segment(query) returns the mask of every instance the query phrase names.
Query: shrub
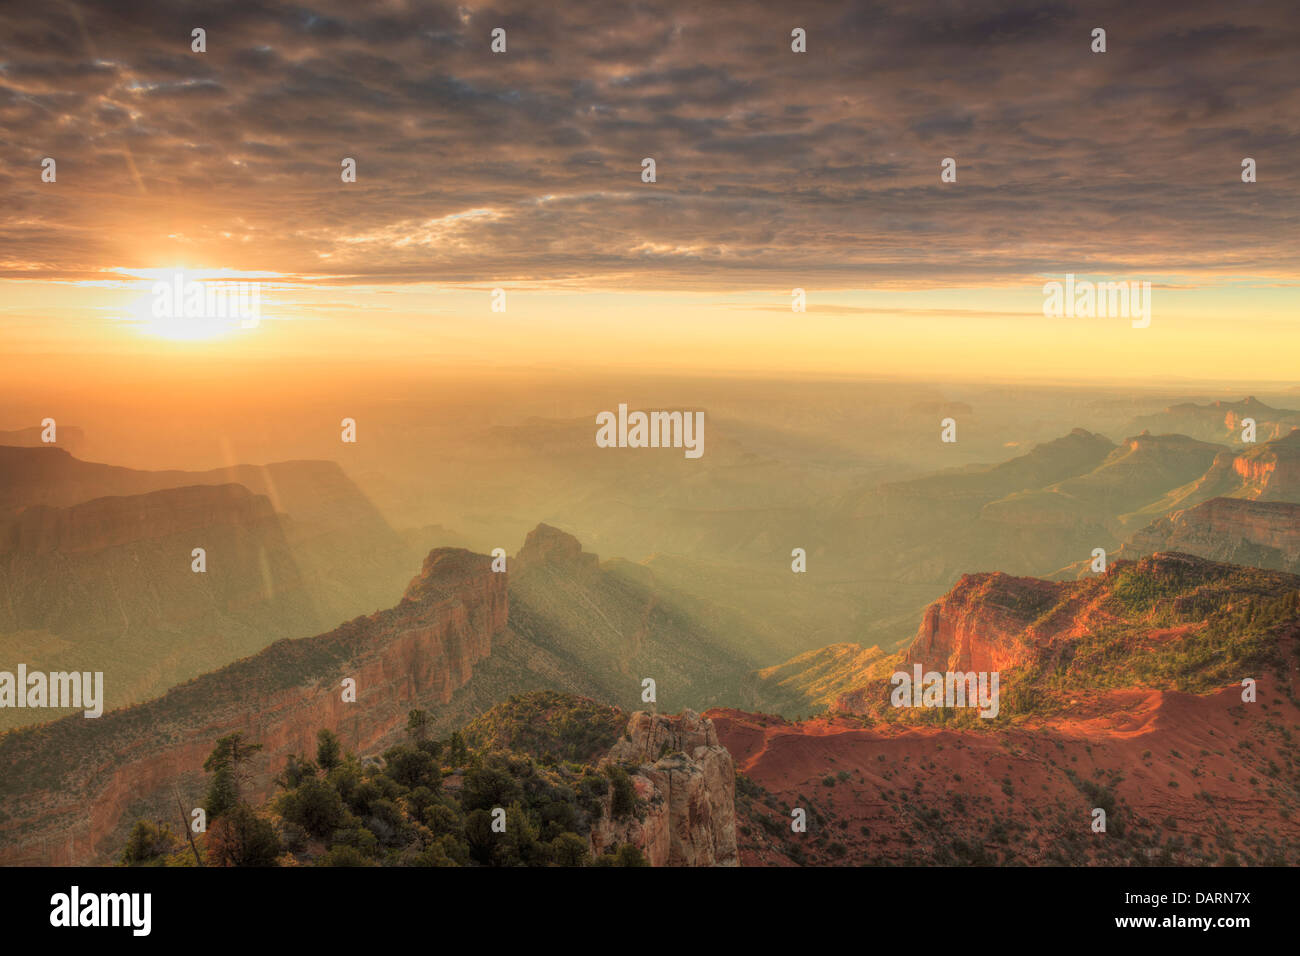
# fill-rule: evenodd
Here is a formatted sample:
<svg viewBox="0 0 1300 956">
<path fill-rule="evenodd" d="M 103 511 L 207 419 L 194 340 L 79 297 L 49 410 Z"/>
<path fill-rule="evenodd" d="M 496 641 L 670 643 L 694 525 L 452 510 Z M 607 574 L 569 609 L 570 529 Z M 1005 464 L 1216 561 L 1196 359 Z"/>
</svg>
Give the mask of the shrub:
<svg viewBox="0 0 1300 956">
<path fill-rule="evenodd" d="M 273 866 L 282 850 L 279 838 L 273 825 L 245 805 L 236 805 L 223 814 L 208 831 L 207 861 L 210 866 Z"/>
<path fill-rule="evenodd" d="M 168 824 L 154 824 L 141 820 L 136 823 L 129 836 L 121 858 L 122 863 L 129 866 L 150 862 L 168 853 L 172 852 L 180 846 L 180 842 Z"/>
<path fill-rule="evenodd" d="M 317 865 L 336 867 L 357 867 L 374 865 L 361 852 L 354 847 L 346 845 L 340 845 L 331 849 L 319 859 Z"/>
<path fill-rule="evenodd" d="M 302 828 L 306 833 L 321 838 L 326 837 L 343 824 L 346 814 L 344 803 L 337 791 L 326 782 L 311 777 L 298 788 L 283 795 L 278 802 L 278 810 L 284 819 Z"/>
<path fill-rule="evenodd" d="M 622 819 L 632 815 L 636 805 L 635 791 L 629 775 L 622 767 L 611 765 L 606 771 L 609 778 L 612 791 L 611 808 L 611 814 L 614 819 Z"/>
</svg>

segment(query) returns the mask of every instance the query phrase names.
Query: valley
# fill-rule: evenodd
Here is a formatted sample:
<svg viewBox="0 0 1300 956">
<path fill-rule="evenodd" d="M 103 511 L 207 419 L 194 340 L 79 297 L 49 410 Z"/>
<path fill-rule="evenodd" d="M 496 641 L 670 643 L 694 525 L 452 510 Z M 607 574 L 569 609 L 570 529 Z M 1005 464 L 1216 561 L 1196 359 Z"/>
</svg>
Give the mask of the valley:
<svg viewBox="0 0 1300 956">
<path fill-rule="evenodd" d="M 401 745 L 412 709 L 443 742 L 507 700 L 540 692 L 617 708 L 623 715 L 705 713 L 737 770 L 733 815 L 740 864 L 1264 862 L 1296 856 L 1295 699 L 1300 487 L 1294 474 L 1300 430 L 1249 447 L 1173 433 L 1117 437 L 1075 426 L 992 464 L 873 463 L 865 449 L 722 418 L 702 458 L 602 459 L 562 421 L 530 424 L 530 440 L 507 429 L 489 474 L 554 488 L 545 520 L 503 542 L 515 492 L 500 486 L 491 506 L 495 531 L 483 535 L 486 499 L 455 499 L 399 524 L 333 461 L 295 461 L 201 471 L 138 469 L 87 462 L 54 447 L 0 447 L 0 648 L 36 669 L 86 668 L 105 673 L 105 714 L 98 719 L 1 709 L 0 862 L 110 862 L 138 819 L 166 819 L 204 799 L 203 757 L 218 737 L 236 732 L 265 745 L 247 797 L 273 806 L 282 774 L 326 729 L 360 760 Z M 916 669 L 1000 677 L 984 710 L 891 706 L 891 675 Z M 609 830 L 609 816 L 583 830 L 593 860 L 629 841 L 661 865 L 671 857 L 643 831 Z M 1240 839 L 1205 814 L 1223 800 L 1244 807 Z M 1113 820 L 1109 841 L 1087 841 L 1088 800 Z M 1268 800 L 1251 804 L 1234 786 L 1268 777 Z M 1259 706 L 1232 700 L 1245 677 L 1258 682 Z M 797 806 L 813 821 L 799 838 L 782 820 Z M 632 762 L 646 795 L 670 783 Z M 1200 422 L 1198 406 L 1178 406 L 1169 419 Z M 791 571 L 790 548 L 806 549 L 806 572 Z M 1107 570 L 1097 574 L 1088 555 L 1105 549 Z M 344 679 L 356 681 L 356 703 L 339 694 Z M 192 567 L 193 548 L 204 549 L 205 570 Z M 486 552 L 506 550 L 503 572 Z"/>
</svg>

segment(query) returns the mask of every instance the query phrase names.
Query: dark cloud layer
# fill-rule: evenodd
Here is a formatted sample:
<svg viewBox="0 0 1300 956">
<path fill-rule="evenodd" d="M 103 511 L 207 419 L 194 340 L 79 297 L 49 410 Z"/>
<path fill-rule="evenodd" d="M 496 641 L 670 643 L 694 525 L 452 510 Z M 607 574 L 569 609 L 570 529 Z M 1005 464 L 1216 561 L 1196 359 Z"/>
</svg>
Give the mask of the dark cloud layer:
<svg viewBox="0 0 1300 956">
<path fill-rule="evenodd" d="M 1297 258 L 1300 25 L 1293 0 L 1244 4 L 959 2 L 747 4 L 666 2 L 460 5 L 426 3 L 10 3 L 0 17 L 0 276 L 69 278 L 175 261 L 357 281 L 487 282 L 564 280 L 646 288 L 985 283 L 1047 272 L 1208 273 L 1294 278 Z M 57 158 L 58 184 L 40 183 L 41 158 Z M 341 158 L 357 159 L 359 183 L 340 183 Z M 940 160 L 957 158 L 958 183 L 940 183 Z M 1256 158 L 1260 182 L 1241 184 L 1240 161 Z M 808 54 L 790 52 L 791 28 L 807 29 Z M 190 30 L 206 28 L 208 53 L 190 53 Z M 1090 53 L 1090 31 L 1107 29 L 1109 52 Z M 490 31 L 507 29 L 508 53 L 490 53 Z M 640 182 L 641 159 L 657 160 L 658 183 Z"/>
</svg>

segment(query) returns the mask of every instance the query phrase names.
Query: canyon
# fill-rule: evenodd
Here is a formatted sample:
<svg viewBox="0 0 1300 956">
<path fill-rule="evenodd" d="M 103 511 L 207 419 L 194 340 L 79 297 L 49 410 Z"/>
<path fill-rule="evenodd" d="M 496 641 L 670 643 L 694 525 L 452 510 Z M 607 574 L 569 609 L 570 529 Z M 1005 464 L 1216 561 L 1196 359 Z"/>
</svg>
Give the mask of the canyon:
<svg viewBox="0 0 1300 956">
<path fill-rule="evenodd" d="M 200 768 L 217 737 L 237 731 L 264 745 L 265 763 L 252 782 L 251 797 L 264 798 L 272 792 L 274 777 L 290 754 L 312 752 L 319 728 L 335 730 L 347 748 L 362 754 L 379 749 L 399 738 L 411 708 L 438 708 L 463 686 L 506 628 L 508 607 L 505 575 L 490 571 L 490 558 L 458 549 L 433 550 L 395 608 L 351 621 L 318 637 L 280 641 L 256 655 L 180 685 L 156 700 L 108 713 L 94 722 L 72 717 L 5 735 L 0 741 L 0 807 L 0 865 L 104 862 L 122 845 L 124 827 L 139 817 L 179 822 L 177 800 L 188 810 L 201 804 L 204 783 Z M 344 677 L 356 680 L 356 702 L 345 704 L 340 689 Z"/>
<path fill-rule="evenodd" d="M 825 713 L 804 722 L 724 707 L 706 711 L 740 773 L 737 810 L 741 865 L 875 864 L 1026 865 L 1294 865 L 1300 861 L 1300 752 L 1295 731 L 1300 724 L 1300 576 L 1219 563 L 1186 554 L 1161 552 L 1081 581 L 1053 582 L 994 573 L 964 576 L 949 594 L 929 608 L 910 647 L 896 655 L 869 654 L 850 682 L 827 686 L 818 657 L 805 656 Z M 1000 717 L 983 723 L 966 715 L 889 707 L 889 674 L 913 664 L 940 670 L 1001 669 L 1004 703 Z M 782 694 L 799 685 L 794 661 L 771 675 Z M 802 807 L 810 821 L 806 835 L 791 832 L 790 812 Z M 1096 807 L 1107 813 L 1105 833 L 1090 829 Z"/>
<path fill-rule="evenodd" d="M 747 668 L 655 586 L 652 574 L 625 569 L 624 562 L 601 563 L 570 534 L 539 524 L 501 572 L 492 570 L 493 558 L 460 549 L 433 549 L 396 607 L 348 622 L 316 637 L 280 640 L 258 653 L 179 685 L 156 699 L 106 713 L 94 722 L 67 718 L 0 736 L 0 864 L 107 862 L 120 847 L 127 827 L 139 818 L 179 822 L 177 800 L 187 809 L 201 804 L 207 781 L 199 769 L 217 738 L 238 731 L 264 747 L 249 798 L 267 798 L 290 755 L 312 753 L 317 731 L 330 728 L 355 754 L 374 754 L 401 740 L 409 710 L 425 709 L 437 734 L 457 728 L 515 692 L 544 688 L 626 703 L 639 700 L 642 675 L 653 674 L 661 685 L 660 702 L 705 699 Z M 619 762 L 641 754 L 638 784 L 653 809 L 648 823 L 635 833 L 602 830 L 594 839 L 641 844 L 655 865 L 727 865 L 734 857 L 734 829 L 725 822 L 733 772 L 710 724 L 686 713 L 677 723 L 635 716 L 628 730 L 633 749 L 616 748 Z M 344 703 L 340 685 L 345 677 L 356 680 L 357 700 Z M 668 741 L 674 754 L 658 753 Z"/>
<path fill-rule="evenodd" d="M 0 447 L 0 659 L 22 661 L 43 669 L 104 670 L 111 709 L 147 700 L 182 682 L 259 651 L 279 639 L 312 636 L 358 614 L 393 605 L 428 548 L 417 547 L 424 534 L 397 535 L 333 462 L 290 462 L 198 472 L 147 472 L 83 461 L 56 447 Z M 0 730 L 22 725 L 25 716 L 0 713 Z M 203 570 L 194 568 L 195 548 L 203 549 Z"/>
</svg>

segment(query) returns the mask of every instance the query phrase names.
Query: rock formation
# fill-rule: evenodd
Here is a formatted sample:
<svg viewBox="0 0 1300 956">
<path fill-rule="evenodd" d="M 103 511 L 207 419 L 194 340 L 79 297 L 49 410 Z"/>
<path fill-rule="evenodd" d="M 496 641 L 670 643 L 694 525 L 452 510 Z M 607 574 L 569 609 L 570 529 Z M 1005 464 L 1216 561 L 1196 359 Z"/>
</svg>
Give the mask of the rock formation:
<svg viewBox="0 0 1300 956">
<path fill-rule="evenodd" d="M 61 508 L 38 504 L 20 511 L 18 515 L 0 524 L 0 552 L 19 552 L 30 556 L 56 551 L 66 554 L 93 551 L 189 532 L 199 532 L 217 525 L 230 525 L 247 529 L 271 527 L 282 537 L 274 508 L 266 497 L 254 494 L 239 484 L 185 486 L 140 495 L 103 497 Z"/>
<path fill-rule="evenodd" d="M 261 800 L 272 792 L 274 779 L 290 753 L 314 753 L 316 733 L 323 727 L 335 731 L 348 749 L 359 752 L 381 749 L 399 739 L 410 709 L 444 704 L 464 684 L 507 626 L 506 575 L 491 572 L 489 558 L 458 549 L 433 550 L 397 607 L 348 622 L 330 632 L 311 638 L 279 641 L 258 654 L 180 685 L 154 701 L 87 719 L 78 715 L 0 737 L 0 807 L 0 864 L 59 864 L 103 862 L 121 843 L 125 826 L 140 816 L 179 822 L 178 795 L 187 811 L 201 802 L 205 781 L 200 769 L 217 738 L 236 731 L 265 746 L 250 797 Z M 356 702 L 344 702 L 340 687 L 344 677 L 356 680 Z"/>
<path fill-rule="evenodd" d="M 735 813 L 735 773 L 731 754 L 720 744 L 712 721 L 687 709 L 678 717 L 636 712 L 631 716 L 625 737 L 614 744 L 603 763 L 637 766 L 630 776 L 639 800 L 647 806 L 644 818 L 613 819 L 608 797 L 606 811 L 591 833 L 592 851 L 597 855 L 618 844 L 630 843 L 642 849 L 652 866 L 738 866 Z"/>
<path fill-rule="evenodd" d="M 1234 470 L 1241 478 L 1245 486 L 1239 496 L 1270 500 L 1300 501 L 1300 429 L 1295 429 L 1283 437 L 1270 441 L 1236 457 L 1233 463 Z"/>
<path fill-rule="evenodd" d="M 952 671 L 998 671 L 1021 665 L 1032 657 L 1033 647 L 1020 638 L 1021 633 L 1040 611 L 1058 601 L 1063 590 L 1059 585 L 1033 578 L 1022 578 L 996 573 L 964 576 L 947 596 L 927 607 L 915 637 L 903 658 L 907 670 L 919 662 L 925 670 Z"/>
<path fill-rule="evenodd" d="M 1133 536 L 1117 554 L 1118 558 L 1134 558 L 1159 551 L 1176 550 L 1215 560 L 1295 573 L 1300 571 L 1300 504 L 1230 498 L 1214 498 L 1193 508 L 1182 510 L 1156 520 Z"/>
<path fill-rule="evenodd" d="M 583 576 L 593 575 L 599 570 L 599 559 L 597 555 L 584 551 L 578 539 L 563 531 L 543 523 L 528 533 L 523 546 L 514 558 L 517 571 L 548 564 L 569 569 Z"/>
</svg>

